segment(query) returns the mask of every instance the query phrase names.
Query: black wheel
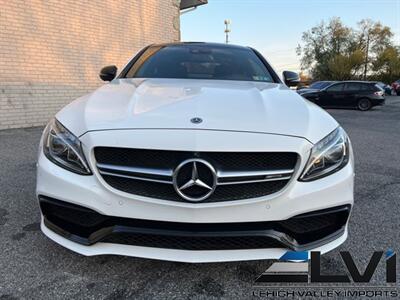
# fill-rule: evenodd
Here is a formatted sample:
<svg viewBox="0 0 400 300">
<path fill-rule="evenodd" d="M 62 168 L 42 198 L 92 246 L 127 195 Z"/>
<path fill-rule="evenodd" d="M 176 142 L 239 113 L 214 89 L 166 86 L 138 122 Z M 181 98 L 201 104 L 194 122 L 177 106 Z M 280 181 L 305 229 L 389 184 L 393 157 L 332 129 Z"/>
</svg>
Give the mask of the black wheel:
<svg viewBox="0 0 400 300">
<path fill-rule="evenodd" d="M 362 111 L 366 111 L 370 109 L 372 105 L 370 100 L 365 98 L 364 99 L 360 99 L 358 103 L 358 109 Z"/>
</svg>

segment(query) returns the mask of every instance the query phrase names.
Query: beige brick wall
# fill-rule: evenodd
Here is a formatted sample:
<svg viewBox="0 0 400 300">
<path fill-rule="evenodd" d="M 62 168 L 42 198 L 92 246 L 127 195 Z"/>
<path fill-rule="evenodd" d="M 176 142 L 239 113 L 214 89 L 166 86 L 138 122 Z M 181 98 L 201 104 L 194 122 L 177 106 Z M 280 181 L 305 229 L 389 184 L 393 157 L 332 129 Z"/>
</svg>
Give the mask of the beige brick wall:
<svg viewBox="0 0 400 300">
<path fill-rule="evenodd" d="M 179 21 L 179 0 L 25 0 L 1 0 L 0 11 L 0 129 L 43 125 L 61 108 L 74 99 L 93 90 L 103 83 L 98 76 L 99 71 L 103 65 L 114 64 L 120 68 L 139 50 L 147 44 L 161 42 L 176 41 L 180 40 Z"/>
</svg>

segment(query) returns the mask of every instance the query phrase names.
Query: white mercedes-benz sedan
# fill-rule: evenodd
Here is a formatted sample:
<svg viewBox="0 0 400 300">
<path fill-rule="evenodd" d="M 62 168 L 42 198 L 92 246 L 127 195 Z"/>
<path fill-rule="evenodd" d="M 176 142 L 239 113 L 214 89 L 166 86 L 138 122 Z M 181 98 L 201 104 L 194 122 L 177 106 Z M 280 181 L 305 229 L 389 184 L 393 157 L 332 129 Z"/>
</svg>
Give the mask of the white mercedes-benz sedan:
<svg viewBox="0 0 400 300">
<path fill-rule="evenodd" d="M 278 258 L 288 251 L 329 251 L 344 242 L 347 237 L 347 226 L 353 202 L 353 182 L 354 176 L 353 155 L 349 139 L 345 132 L 331 116 L 287 87 L 296 85 L 299 79 L 296 73 L 285 71 L 281 79 L 262 56 L 252 48 L 230 45 L 206 43 L 174 43 L 148 46 L 137 54 L 119 73 L 114 65 L 101 69 L 100 78 L 109 82 L 95 91 L 74 101 L 61 110 L 47 126 L 41 139 L 37 170 L 37 195 L 42 216 L 41 228 L 46 236 L 65 247 L 84 255 L 113 254 L 185 262 L 211 262 Z"/>
</svg>

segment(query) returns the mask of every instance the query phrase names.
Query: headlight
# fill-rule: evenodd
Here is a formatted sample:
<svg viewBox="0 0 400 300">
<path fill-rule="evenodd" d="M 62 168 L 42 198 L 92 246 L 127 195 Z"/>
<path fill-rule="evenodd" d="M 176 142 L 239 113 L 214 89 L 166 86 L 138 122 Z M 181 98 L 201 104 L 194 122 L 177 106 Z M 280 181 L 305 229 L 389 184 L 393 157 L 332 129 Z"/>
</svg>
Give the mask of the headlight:
<svg viewBox="0 0 400 300">
<path fill-rule="evenodd" d="M 299 179 L 301 181 L 312 181 L 329 175 L 343 168 L 349 162 L 350 148 L 350 142 L 348 136 L 340 126 L 316 144 L 311 150 L 311 154 L 303 172 Z"/>
<path fill-rule="evenodd" d="M 90 175 L 91 173 L 90 169 L 83 153 L 80 140 L 70 132 L 60 123 L 55 119 L 53 119 L 46 128 L 43 141 L 43 150 L 46 157 L 54 163 L 70 171 L 83 175 Z"/>
</svg>

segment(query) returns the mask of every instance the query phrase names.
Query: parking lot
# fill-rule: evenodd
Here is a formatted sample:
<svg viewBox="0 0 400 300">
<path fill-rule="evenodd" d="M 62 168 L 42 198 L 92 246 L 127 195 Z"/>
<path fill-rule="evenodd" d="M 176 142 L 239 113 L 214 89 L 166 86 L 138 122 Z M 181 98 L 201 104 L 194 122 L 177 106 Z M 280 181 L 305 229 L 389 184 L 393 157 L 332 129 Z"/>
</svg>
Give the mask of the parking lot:
<svg viewBox="0 0 400 300">
<path fill-rule="evenodd" d="M 270 261 L 237 262 L 209 264 L 187 264 L 114 256 L 84 257 L 61 247 L 45 237 L 39 230 L 39 213 L 34 193 L 35 187 L 35 161 L 37 153 L 37 147 L 42 128 L 0 131 L 0 299 L 19 299 L 36 298 L 47 299 L 70 298 L 78 299 L 83 298 L 99 299 L 152 298 L 198 299 L 205 298 L 230 299 L 251 297 L 254 279 L 270 265 Z M 398 252 L 400 243 L 400 153 L 400 97 L 388 97 L 386 105 L 367 112 L 361 112 L 353 110 L 329 110 L 350 135 L 353 144 L 356 160 L 355 204 L 350 224 L 349 238 L 340 248 L 323 257 L 324 269 L 332 273 L 343 271 L 341 259 L 338 254 L 338 250 L 346 250 L 351 252 L 360 265 L 365 266 L 374 251 L 391 248 Z M 373 281 L 384 283 L 384 269 L 380 268 Z"/>
</svg>

